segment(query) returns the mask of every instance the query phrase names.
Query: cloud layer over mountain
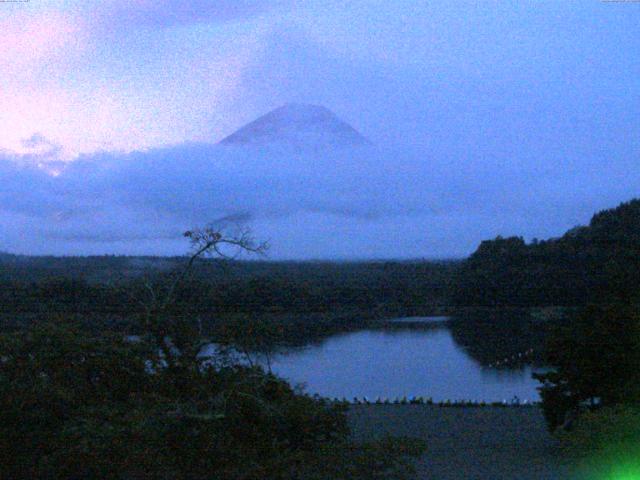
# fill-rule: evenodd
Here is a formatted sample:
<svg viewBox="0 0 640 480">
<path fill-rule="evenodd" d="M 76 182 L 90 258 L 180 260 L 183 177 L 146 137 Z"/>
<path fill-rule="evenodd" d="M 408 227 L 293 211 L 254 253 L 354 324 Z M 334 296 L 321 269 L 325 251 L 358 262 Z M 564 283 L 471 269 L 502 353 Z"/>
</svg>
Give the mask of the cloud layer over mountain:
<svg viewBox="0 0 640 480">
<path fill-rule="evenodd" d="M 324 0 L 103 0 L 0 2 L 0 28 L 4 47 L 0 53 L 0 250 L 30 253 L 181 253 L 185 247 L 180 231 L 227 216 L 250 222 L 259 238 L 272 240 L 272 257 L 401 257 L 465 255 L 484 238 L 513 234 L 544 238 L 586 221 L 593 212 L 640 194 L 640 64 L 639 7 L 628 2 L 497 2 L 416 0 L 328 2 Z M 307 116 L 314 128 L 300 130 L 271 117 L 249 123 L 288 101 L 325 105 L 360 132 L 356 135 L 331 116 Z M 351 140 L 361 135 L 373 143 L 327 140 L 323 117 Z M 256 131 L 286 142 L 254 145 Z M 224 148 L 216 143 L 230 135 L 229 140 Z"/>
<path fill-rule="evenodd" d="M 513 234 L 542 237 L 553 236 L 578 223 L 586 223 L 593 211 L 636 195 L 640 174 L 609 169 L 609 179 L 603 179 L 599 168 L 571 171 L 543 162 L 531 168 L 499 157 L 470 162 L 463 157 L 430 157 L 419 149 L 385 147 L 364 143 L 353 145 L 333 130 L 343 123 L 338 118 L 312 130 L 314 142 L 304 145 L 289 143 L 280 129 L 275 137 L 240 145 L 193 143 L 129 153 L 100 153 L 85 155 L 61 169 L 54 146 L 38 135 L 25 142 L 34 152 L 20 155 L 6 152 L 0 155 L 0 223 L 3 233 L 0 249 L 16 252 L 68 254 L 77 253 L 182 254 L 186 246 L 181 236 L 182 231 L 227 217 L 250 225 L 258 238 L 271 240 L 273 258 L 366 258 L 462 256 L 471 252 L 482 238 Z M 309 126 L 293 115 L 291 128 L 301 127 L 295 139 L 301 140 Z"/>
</svg>

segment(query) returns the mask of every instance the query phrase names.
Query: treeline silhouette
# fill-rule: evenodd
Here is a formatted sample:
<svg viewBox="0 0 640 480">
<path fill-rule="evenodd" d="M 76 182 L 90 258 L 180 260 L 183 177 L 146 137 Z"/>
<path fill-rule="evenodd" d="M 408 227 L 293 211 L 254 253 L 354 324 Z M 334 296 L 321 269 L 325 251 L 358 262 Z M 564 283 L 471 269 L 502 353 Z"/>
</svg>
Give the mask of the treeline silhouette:
<svg viewBox="0 0 640 480">
<path fill-rule="evenodd" d="M 637 294 L 637 287 L 640 282 L 640 200 L 634 199 L 615 208 L 595 213 L 588 226 L 573 228 L 559 238 L 527 243 L 520 237 L 501 238 L 482 242 L 479 247 L 463 264 L 456 277 L 452 298 L 456 305 L 493 307 L 516 306 L 523 307 L 556 305 L 563 306 L 578 306 L 612 300 L 628 302 Z"/>
<path fill-rule="evenodd" d="M 206 259 L 198 262 L 191 275 L 179 284 L 170 310 L 171 314 L 198 318 L 205 328 L 214 329 L 231 317 L 274 321 L 284 326 L 287 343 L 300 343 L 335 331 L 366 326 L 371 320 L 396 315 L 423 315 L 441 311 L 449 303 L 447 295 L 460 262 L 311 262 L 215 261 Z M 180 257 L 26 257 L 3 255 L 0 259 L 0 308 L 4 329 L 55 315 L 72 315 L 87 325 L 129 328 L 130 321 L 148 301 L 149 287 L 159 291 L 168 284 L 186 260 Z"/>
</svg>

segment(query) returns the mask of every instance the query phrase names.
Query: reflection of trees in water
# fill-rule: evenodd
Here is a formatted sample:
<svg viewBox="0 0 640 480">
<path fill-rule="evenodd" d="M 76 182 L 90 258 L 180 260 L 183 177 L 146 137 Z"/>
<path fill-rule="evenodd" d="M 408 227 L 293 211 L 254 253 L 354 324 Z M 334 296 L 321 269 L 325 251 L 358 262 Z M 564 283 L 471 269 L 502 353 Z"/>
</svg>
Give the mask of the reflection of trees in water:
<svg viewBox="0 0 640 480">
<path fill-rule="evenodd" d="M 529 364 L 542 364 L 541 354 L 548 326 L 533 319 L 527 310 L 515 309 L 483 309 L 475 311 L 469 311 L 453 317 L 449 323 L 449 327 L 454 341 L 459 345 L 475 360 L 485 366 L 491 366 L 500 369 L 509 369 L 520 368 Z"/>
<path fill-rule="evenodd" d="M 267 346 L 272 355 L 283 355 L 296 354 L 305 349 L 320 347 L 331 338 L 363 330 L 382 330 L 389 335 L 397 334 L 402 335 L 409 331 L 435 331 L 445 329 L 449 331 L 456 345 L 484 367 L 500 370 L 507 374 L 511 371 L 521 369 L 527 365 L 544 366 L 542 355 L 546 334 L 553 322 L 542 322 L 533 318 L 528 309 L 478 309 L 469 311 L 451 317 L 447 323 L 403 322 L 384 322 L 368 321 L 361 316 L 349 315 L 344 316 L 321 314 L 284 314 L 260 315 L 260 320 L 280 326 L 279 333 L 272 338 L 274 343 Z M 249 326 L 256 322 L 257 318 L 251 317 L 242 322 Z"/>
</svg>

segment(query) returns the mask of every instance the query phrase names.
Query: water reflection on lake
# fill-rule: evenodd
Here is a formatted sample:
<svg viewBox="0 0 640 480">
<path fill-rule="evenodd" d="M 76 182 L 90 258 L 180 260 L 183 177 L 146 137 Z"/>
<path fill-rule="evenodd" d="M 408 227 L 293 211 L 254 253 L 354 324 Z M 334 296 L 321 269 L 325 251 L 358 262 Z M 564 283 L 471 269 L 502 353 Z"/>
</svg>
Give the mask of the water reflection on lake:
<svg viewBox="0 0 640 480">
<path fill-rule="evenodd" d="M 455 342 L 448 327 L 447 328 L 367 330 L 335 335 L 328 338 L 321 343 L 299 348 L 293 348 L 284 353 L 274 355 L 271 361 L 272 370 L 294 384 L 304 383 L 309 393 L 338 398 L 368 397 L 371 401 L 378 397 L 389 398 L 418 396 L 431 397 L 436 401 L 469 399 L 491 401 L 509 401 L 516 395 L 522 400 L 538 400 L 537 382 L 531 378 L 532 367 L 525 367 L 515 370 L 496 370 L 483 366 L 468 355 L 462 347 Z"/>
</svg>

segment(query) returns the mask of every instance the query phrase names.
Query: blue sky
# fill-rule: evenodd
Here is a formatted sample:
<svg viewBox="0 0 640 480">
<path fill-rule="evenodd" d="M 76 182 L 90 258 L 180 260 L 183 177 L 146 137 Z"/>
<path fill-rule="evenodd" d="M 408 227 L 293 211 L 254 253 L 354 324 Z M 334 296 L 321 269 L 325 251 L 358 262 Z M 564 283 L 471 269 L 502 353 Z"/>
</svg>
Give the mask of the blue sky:
<svg viewBox="0 0 640 480">
<path fill-rule="evenodd" d="M 276 214 L 256 201 L 241 207 L 252 214 L 254 230 L 272 238 L 275 258 L 308 258 L 466 255 L 485 237 L 513 234 L 545 238 L 588 220 L 592 212 L 638 195 L 640 136 L 640 2 L 566 1 L 326 1 L 154 0 L 60 1 L 32 0 L 27 3 L 0 3 L 0 28 L 4 42 L 0 54 L 0 144 L 4 193 L 0 193 L 0 225 L 6 232 L 1 249 L 39 253 L 173 252 L 181 247 L 167 242 L 171 229 L 151 243 L 121 240 L 70 241 L 81 222 L 63 222 L 79 205 L 88 212 L 85 193 L 57 185 L 41 186 L 42 196 L 33 197 L 33 184 L 51 182 L 31 168 L 38 163 L 89 161 L 96 166 L 106 155 L 153 165 L 137 185 L 127 185 L 127 191 L 156 188 L 155 198 L 181 197 L 159 178 L 157 162 L 159 149 L 180 148 L 190 142 L 214 143 L 259 115 L 290 101 L 325 105 L 380 147 L 359 170 L 339 178 L 329 173 L 335 166 L 308 171 L 321 178 L 308 186 L 309 204 L 318 205 L 356 182 L 404 192 L 390 204 L 370 193 L 346 201 L 331 211 L 375 210 L 386 214 L 358 218 L 327 216 L 317 210 L 282 214 L 284 202 L 301 203 L 284 189 L 269 201 L 280 204 Z M 180 226 L 233 212 L 228 209 L 170 216 L 166 205 L 136 204 L 137 195 L 113 218 L 147 218 L 151 207 L 158 222 Z M 234 197 L 220 197 L 217 201 L 232 204 L 243 192 L 233 172 L 221 170 L 217 188 L 235 192 Z M 261 184 L 256 179 L 252 187 L 269 191 L 270 161 L 284 169 L 282 184 L 286 184 L 287 164 L 265 156 Z M 313 227 L 313 245 L 308 245 L 297 214 Z M 381 169 L 393 172 L 389 186 L 372 172 Z M 123 225 L 104 216 L 101 224 L 122 232 Z M 392 232 L 390 244 L 379 243 L 380 232 Z M 37 230 L 36 240 L 21 241 L 30 228 Z M 51 213 L 46 206 L 56 204 L 62 209 Z M 146 152 L 145 161 L 130 152 Z M 68 189 L 63 202 L 59 191 Z M 87 220 L 81 228 L 95 227 Z"/>
</svg>

